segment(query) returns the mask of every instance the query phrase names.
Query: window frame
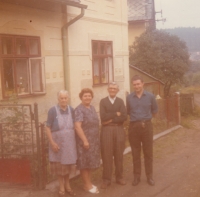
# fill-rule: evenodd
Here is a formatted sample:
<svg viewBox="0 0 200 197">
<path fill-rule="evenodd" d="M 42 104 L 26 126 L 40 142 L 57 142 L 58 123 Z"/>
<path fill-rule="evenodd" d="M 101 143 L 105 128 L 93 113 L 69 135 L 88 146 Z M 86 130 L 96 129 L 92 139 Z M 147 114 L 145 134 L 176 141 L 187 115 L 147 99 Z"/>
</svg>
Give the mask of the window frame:
<svg viewBox="0 0 200 197">
<path fill-rule="evenodd" d="M 4 72 L 4 60 L 12 60 L 12 67 L 13 87 L 12 94 L 16 94 L 19 97 L 26 97 L 30 96 L 37 95 L 45 94 L 46 89 L 45 84 L 44 61 L 42 57 L 41 56 L 41 44 L 40 37 L 38 36 L 30 36 L 18 35 L 4 34 L 0 34 L 0 67 L 1 75 L 2 93 L 3 99 L 7 99 L 11 96 L 6 94 L 6 88 Z M 20 94 L 18 91 L 17 82 L 17 77 L 16 64 L 17 60 L 21 60 L 26 58 L 27 62 L 27 70 L 28 68 L 27 76 L 28 88 L 28 92 L 24 94 Z M 31 72 L 30 67 L 31 69 L 30 60 L 32 59 L 40 59 L 41 61 L 40 77 L 42 90 L 41 92 L 33 92 L 32 89 Z M 3 39 L 1 38 L 11 38 L 12 47 L 11 45 L 12 53 L 10 54 L 3 54 L 3 44 L 2 46 Z M 17 54 L 17 39 L 23 39 L 25 40 L 26 52 L 25 54 Z M 30 48 L 31 42 L 31 40 L 36 40 L 37 45 L 37 54 L 31 54 Z"/>
<path fill-rule="evenodd" d="M 29 58 L 29 64 L 28 64 L 30 76 L 29 75 L 30 79 L 30 90 L 32 94 L 32 95 L 45 94 L 46 87 L 44 75 L 45 75 L 44 59 L 45 58 L 39 57 L 37 58 Z M 40 74 L 40 78 L 41 80 L 40 84 L 42 91 L 40 92 L 34 92 L 32 89 L 33 85 L 32 87 L 32 82 L 31 67 L 31 60 L 41 60 Z"/>
<path fill-rule="evenodd" d="M 106 85 L 110 82 L 113 81 L 114 77 L 113 59 L 113 42 L 111 41 L 93 40 L 91 41 L 92 49 L 92 74 L 93 86 L 99 86 Z M 102 81 L 102 65 L 101 61 L 103 60 L 105 60 L 108 62 L 106 63 L 107 67 L 108 73 L 107 72 L 108 81 L 104 83 Z M 99 83 L 95 83 L 94 70 L 94 66 L 96 59 L 98 63 L 99 79 Z M 101 49 L 101 45 L 104 44 L 106 48 L 105 50 L 105 54 L 102 54 L 100 53 Z M 93 47 L 96 42 L 97 44 L 97 54 L 94 53 Z M 111 68 L 112 72 L 112 79 L 110 79 L 110 72 L 109 74 L 110 69 L 109 66 L 113 67 Z M 109 46 L 111 46 L 111 53 L 109 54 L 107 53 L 108 47 Z M 111 65 L 109 65 L 108 58 L 111 58 L 112 60 L 112 61 Z"/>
</svg>

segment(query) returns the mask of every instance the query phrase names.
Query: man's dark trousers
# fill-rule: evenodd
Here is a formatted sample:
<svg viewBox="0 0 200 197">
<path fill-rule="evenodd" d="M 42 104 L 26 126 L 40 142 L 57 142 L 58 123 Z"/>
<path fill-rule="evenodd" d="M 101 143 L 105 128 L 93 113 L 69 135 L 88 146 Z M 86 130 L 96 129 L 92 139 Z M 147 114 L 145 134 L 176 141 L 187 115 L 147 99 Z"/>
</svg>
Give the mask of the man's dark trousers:
<svg viewBox="0 0 200 197">
<path fill-rule="evenodd" d="M 116 181 L 123 179 L 123 154 L 125 146 L 125 133 L 123 127 L 123 125 L 119 126 L 111 126 L 107 125 L 109 126 L 102 126 L 101 137 L 101 154 L 103 162 L 103 181 L 108 184 L 111 183 L 112 174 L 113 162 L 113 155 L 114 157 L 115 169 L 115 173 Z"/>
<path fill-rule="evenodd" d="M 145 123 L 143 122 L 138 121 L 136 122 L 131 122 L 129 128 L 129 140 L 131 147 L 132 151 L 133 163 L 133 170 L 134 176 L 135 178 L 139 178 L 141 174 L 141 148 L 143 148 L 144 157 L 145 169 L 146 174 L 147 178 L 152 178 L 153 170 L 153 127 L 151 121 L 146 121 Z"/>
</svg>

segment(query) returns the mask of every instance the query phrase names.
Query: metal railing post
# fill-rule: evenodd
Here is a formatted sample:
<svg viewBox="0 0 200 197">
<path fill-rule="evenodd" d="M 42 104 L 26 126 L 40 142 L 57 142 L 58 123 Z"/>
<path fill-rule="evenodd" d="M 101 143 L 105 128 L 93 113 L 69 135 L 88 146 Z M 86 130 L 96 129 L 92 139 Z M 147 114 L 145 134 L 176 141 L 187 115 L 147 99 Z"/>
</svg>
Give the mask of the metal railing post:
<svg viewBox="0 0 200 197">
<path fill-rule="evenodd" d="M 167 124 L 167 128 L 169 128 L 169 120 L 170 122 L 169 117 L 169 98 L 166 98 L 166 112 Z"/>
<path fill-rule="evenodd" d="M 1 149 L 1 157 L 3 160 L 4 156 L 3 143 L 3 132 L 2 125 L 0 122 L 0 135 Z"/>
<path fill-rule="evenodd" d="M 38 182 L 36 187 L 38 187 L 38 189 L 42 189 L 43 188 L 42 181 L 42 171 L 41 166 L 42 168 L 41 163 L 41 151 L 40 142 L 39 127 L 38 111 L 38 104 L 36 103 L 34 103 L 34 117 L 35 121 L 36 137 L 37 153 L 37 160 L 38 172 L 37 176 L 38 178 Z"/>
<path fill-rule="evenodd" d="M 180 94 L 181 93 L 177 92 L 175 94 L 175 104 L 176 108 L 175 106 L 176 111 L 175 115 L 176 113 L 176 122 L 179 126 L 181 122 L 180 106 Z"/>
<path fill-rule="evenodd" d="M 41 146 L 42 158 L 41 157 L 42 161 L 42 182 L 43 186 L 45 186 L 47 182 L 47 164 L 46 159 L 45 144 L 45 134 L 44 132 L 45 126 L 42 122 L 40 125 L 41 133 L 41 144 L 42 148 Z"/>
</svg>

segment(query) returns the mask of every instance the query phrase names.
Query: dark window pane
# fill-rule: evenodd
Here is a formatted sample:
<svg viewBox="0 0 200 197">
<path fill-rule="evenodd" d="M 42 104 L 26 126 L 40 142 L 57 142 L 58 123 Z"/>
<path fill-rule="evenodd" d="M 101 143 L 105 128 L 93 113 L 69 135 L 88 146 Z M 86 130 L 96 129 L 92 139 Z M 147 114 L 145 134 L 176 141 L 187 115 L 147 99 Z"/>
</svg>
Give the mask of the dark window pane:
<svg viewBox="0 0 200 197">
<path fill-rule="evenodd" d="M 109 82 L 112 82 L 113 80 L 113 61 L 112 57 L 108 57 L 108 61 L 109 75 Z"/>
<path fill-rule="evenodd" d="M 16 54 L 19 55 L 25 55 L 27 53 L 26 44 L 26 39 L 24 38 L 16 38 Z"/>
<path fill-rule="evenodd" d="M 3 81 L 5 93 L 5 96 L 9 96 L 13 94 L 14 92 L 14 77 L 13 62 L 12 60 L 3 60 L 3 79 L 4 79 Z"/>
<path fill-rule="evenodd" d="M 100 47 L 101 54 L 106 54 L 105 45 L 106 44 L 102 43 L 101 42 Z"/>
<path fill-rule="evenodd" d="M 101 59 L 101 83 L 108 83 L 108 69 L 107 58 L 103 58 L 105 59 Z"/>
<path fill-rule="evenodd" d="M 29 42 L 30 46 L 29 44 L 29 49 L 30 51 L 29 50 L 30 55 L 38 55 L 39 53 L 39 40 L 37 39 L 30 39 Z"/>
<path fill-rule="evenodd" d="M 98 43 L 97 42 L 93 42 L 92 47 L 92 52 L 94 55 L 98 54 Z"/>
<path fill-rule="evenodd" d="M 18 94 L 25 94 L 29 93 L 29 85 L 28 68 L 28 60 L 26 59 L 19 59 L 17 60 L 16 61 L 16 74 L 17 88 Z"/>
<path fill-rule="evenodd" d="M 2 37 L 2 54 L 5 55 L 11 55 L 13 52 L 13 41 L 11 37 Z"/>
<path fill-rule="evenodd" d="M 94 84 L 99 84 L 100 83 L 99 68 L 99 60 L 97 59 L 95 59 L 93 65 L 93 76 L 94 74 L 93 78 Z"/>
</svg>

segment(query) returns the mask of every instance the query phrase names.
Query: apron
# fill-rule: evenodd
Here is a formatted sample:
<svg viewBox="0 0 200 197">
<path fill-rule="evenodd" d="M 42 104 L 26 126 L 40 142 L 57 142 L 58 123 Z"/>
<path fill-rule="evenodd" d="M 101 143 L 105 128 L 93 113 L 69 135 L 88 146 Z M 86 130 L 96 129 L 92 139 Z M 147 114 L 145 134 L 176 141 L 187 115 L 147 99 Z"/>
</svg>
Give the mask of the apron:
<svg viewBox="0 0 200 197">
<path fill-rule="evenodd" d="M 57 114 L 59 129 L 58 131 L 52 132 L 52 137 L 54 141 L 59 147 L 60 148 L 58 152 L 57 153 L 53 152 L 53 151 L 50 145 L 49 152 L 49 160 L 52 162 L 59 162 L 62 164 L 75 164 L 77 159 L 77 155 L 76 144 L 75 136 L 74 125 L 70 108 L 68 105 L 68 113 L 61 114 L 60 109 L 59 110 L 58 106 L 55 106 Z"/>
</svg>

